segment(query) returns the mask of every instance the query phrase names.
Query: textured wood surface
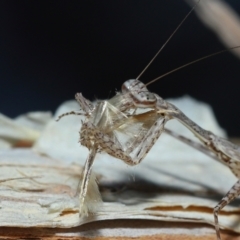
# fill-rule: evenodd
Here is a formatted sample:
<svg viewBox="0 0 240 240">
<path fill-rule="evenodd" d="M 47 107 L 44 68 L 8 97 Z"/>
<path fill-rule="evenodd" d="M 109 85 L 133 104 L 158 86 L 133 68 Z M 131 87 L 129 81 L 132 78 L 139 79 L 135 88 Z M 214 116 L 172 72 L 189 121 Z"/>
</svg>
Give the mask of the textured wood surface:
<svg viewBox="0 0 240 240">
<path fill-rule="evenodd" d="M 63 229 L 29 228 L 25 229 L 21 228 L 0 228 L 0 239 L 27 239 L 32 240 L 32 239 L 55 240 L 66 239 L 83 240 L 87 239 L 104 240 L 128 240 L 132 239 L 149 240 L 215 240 L 216 238 L 215 232 L 212 228 L 205 224 L 181 223 L 172 223 L 138 220 L 116 220 L 112 221 L 104 221 L 86 224 L 82 226 L 68 229 Z M 239 235 L 227 232 L 222 232 L 222 240 L 239 240 L 240 236 Z"/>
</svg>

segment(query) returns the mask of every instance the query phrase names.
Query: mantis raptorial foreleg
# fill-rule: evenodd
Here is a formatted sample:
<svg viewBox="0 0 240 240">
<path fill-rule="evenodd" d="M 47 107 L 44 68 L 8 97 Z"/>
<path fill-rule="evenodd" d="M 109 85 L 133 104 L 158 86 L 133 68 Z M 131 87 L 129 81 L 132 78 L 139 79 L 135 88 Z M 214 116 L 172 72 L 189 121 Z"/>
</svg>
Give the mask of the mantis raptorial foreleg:
<svg viewBox="0 0 240 240">
<path fill-rule="evenodd" d="M 161 134 L 163 130 L 166 121 L 163 117 L 163 119 L 158 119 L 149 130 L 146 135 L 141 135 L 141 138 L 137 137 L 134 145 L 132 145 L 124 150 L 124 148 L 117 140 L 116 135 L 114 138 L 110 135 L 99 130 L 88 122 L 85 126 L 83 123 L 82 129 L 81 140 L 80 139 L 81 144 L 89 147 L 90 152 L 85 164 L 82 177 L 82 182 L 79 195 L 80 200 L 80 214 L 85 214 L 81 212 L 83 208 L 84 200 L 86 196 L 88 184 L 90 177 L 91 170 L 96 154 L 98 150 L 107 152 L 110 155 L 117 158 L 122 160 L 127 164 L 132 166 L 139 164 L 154 144 L 155 142 Z M 138 150 L 132 158 L 129 154 L 136 150 L 136 146 Z M 95 142 L 90 147 L 89 141 Z"/>
<path fill-rule="evenodd" d="M 99 101 L 93 108 L 93 104 L 89 105 L 90 101 L 84 98 L 81 94 L 77 94 L 76 97 L 83 111 L 86 118 L 82 124 L 80 132 L 80 144 L 88 148 L 90 152 L 85 164 L 82 176 L 82 182 L 80 188 L 78 189 L 80 201 L 80 214 L 85 214 L 83 206 L 87 191 L 88 183 L 90 178 L 91 170 L 97 152 L 103 151 L 114 157 L 119 159 L 132 166 L 139 164 L 150 150 L 163 131 L 165 123 L 168 121 L 168 116 L 164 116 L 156 111 L 152 110 L 137 114 L 132 114 L 128 112 L 132 109 L 137 110 L 131 105 L 132 100 L 130 96 L 119 93 L 114 97 L 107 101 Z M 143 93 L 141 97 L 145 99 L 155 95 L 146 91 L 146 94 Z M 124 141 L 119 141 L 118 132 L 124 135 Z M 75 111 L 61 115 L 60 117 L 75 113 Z"/>
</svg>

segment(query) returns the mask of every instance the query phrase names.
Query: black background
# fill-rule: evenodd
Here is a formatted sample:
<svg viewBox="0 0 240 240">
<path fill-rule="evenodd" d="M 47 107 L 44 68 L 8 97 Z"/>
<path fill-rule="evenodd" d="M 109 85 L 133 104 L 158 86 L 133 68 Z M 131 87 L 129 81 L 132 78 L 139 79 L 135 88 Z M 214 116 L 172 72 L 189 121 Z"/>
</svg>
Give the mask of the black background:
<svg viewBox="0 0 240 240">
<path fill-rule="evenodd" d="M 8 116 L 13 117 L 25 112 L 39 110 L 55 110 L 58 105 L 64 101 L 73 98 L 76 92 L 82 92 L 84 96 L 92 100 L 96 98 L 104 99 L 112 96 L 125 80 L 137 77 L 144 67 L 170 35 L 186 14 L 190 11 L 190 7 L 182 0 L 137 0 L 74 1 L 53 0 L 49 1 L 31 0 L 0 0 L 0 25 L 1 29 L 0 44 L 0 111 Z M 228 52 L 181 70 L 149 86 L 150 90 L 157 93 L 164 98 L 181 96 L 187 94 L 211 104 L 220 123 L 228 132 L 232 136 L 240 136 L 240 83 L 239 60 Z M 193 13 L 165 48 L 158 58 L 141 78 L 144 83 L 162 74 L 186 63 L 224 48 L 215 35 L 200 22 Z M 226 1 L 240 14 L 240 1 L 231 0 Z"/>
</svg>

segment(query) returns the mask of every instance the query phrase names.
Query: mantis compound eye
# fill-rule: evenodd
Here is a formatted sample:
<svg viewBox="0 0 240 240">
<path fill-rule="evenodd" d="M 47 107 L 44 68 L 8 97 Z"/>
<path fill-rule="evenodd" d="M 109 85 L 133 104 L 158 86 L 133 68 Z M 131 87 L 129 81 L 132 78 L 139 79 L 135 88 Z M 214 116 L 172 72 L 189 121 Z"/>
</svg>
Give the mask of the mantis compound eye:
<svg viewBox="0 0 240 240">
<path fill-rule="evenodd" d="M 157 100 L 157 99 L 153 93 L 144 91 L 140 92 L 135 92 L 137 91 L 133 92 L 132 92 L 131 96 L 135 106 L 141 108 L 150 108 L 155 107 Z"/>
<path fill-rule="evenodd" d="M 149 92 L 144 83 L 140 82 L 140 81 L 135 79 L 131 79 L 123 83 L 122 88 L 122 93 L 124 94 L 128 93 L 130 96 L 130 97 L 134 103 L 135 107 L 144 108 L 150 108 L 155 107 L 157 100 L 157 99 L 154 93 Z"/>
</svg>

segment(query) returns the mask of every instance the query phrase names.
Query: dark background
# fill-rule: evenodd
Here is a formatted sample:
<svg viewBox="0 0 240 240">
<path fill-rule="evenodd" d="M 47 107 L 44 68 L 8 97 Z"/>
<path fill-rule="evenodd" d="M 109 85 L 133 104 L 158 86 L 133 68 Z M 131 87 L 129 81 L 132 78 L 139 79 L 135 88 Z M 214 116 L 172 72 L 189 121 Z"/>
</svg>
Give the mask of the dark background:
<svg viewBox="0 0 240 240">
<path fill-rule="evenodd" d="M 84 96 L 92 100 L 96 98 L 107 98 L 113 95 L 125 80 L 136 77 L 170 35 L 191 8 L 182 0 L 131 0 L 80 1 L 73 0 L 69 1 L 57 0 L 46 1 L 34 0 L 0 0 L 0 64 L 0 111 L 8 116 L 13 117 L 25 112 L 39 110 L 55 110 L 59 104 L 66 100 L 73 98 L 76 92 L 82 92 Z M 155 92 L 164 98 L 181 96 L 187 94 L 211 104 L 220 123 L 228 132 L 232 136 L 240 136 L 240 84 L 239 60 L 228 52 L 181 70 L 149 86 L 150 90 Z M 186 63 L 224 48 L 215 35 L 203 26 L 193 13 L 169 43 L 154 63 L 141 78 L 145 83 L 162 74 Z M 228 2 L 240 14 L 240 1 L 230 0 Z"/>
</svg>

